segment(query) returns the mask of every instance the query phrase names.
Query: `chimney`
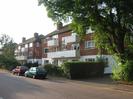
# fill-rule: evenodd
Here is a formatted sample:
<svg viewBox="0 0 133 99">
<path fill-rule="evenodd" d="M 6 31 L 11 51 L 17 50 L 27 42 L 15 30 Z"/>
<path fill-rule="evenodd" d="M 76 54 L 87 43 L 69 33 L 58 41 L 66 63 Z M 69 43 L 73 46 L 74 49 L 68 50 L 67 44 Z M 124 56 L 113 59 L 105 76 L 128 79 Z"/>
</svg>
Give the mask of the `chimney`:
<svg viewBox="0 0 133 99">
<path fill-rule="evenodd" d="M 57 22 L 57 30 L 59 30 L 63 27 L 63 23 L 61 22 Z"/>
<path fill-rule="evenodd" d="M 38 38 L 38 33 L 34 33 L 34 37 L 37 38 Z"/>
<path fill-rule="evenodd" d="M 22 43 L 23 43 L 27 40 L 26 39 L 24 36 L 22 39 Z"/>
</svg>

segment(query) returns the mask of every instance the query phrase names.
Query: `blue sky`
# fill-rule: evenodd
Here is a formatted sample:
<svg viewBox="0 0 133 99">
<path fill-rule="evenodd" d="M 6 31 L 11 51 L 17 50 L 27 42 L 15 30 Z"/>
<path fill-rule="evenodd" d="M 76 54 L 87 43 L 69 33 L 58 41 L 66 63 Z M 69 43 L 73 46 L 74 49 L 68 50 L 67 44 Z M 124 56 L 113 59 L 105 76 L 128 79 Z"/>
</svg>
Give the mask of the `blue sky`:
<svg viewBox="0 0 133 99">
<path fill-rule="evenodd" d="M 42 6 L 38 6 L 38 1 L 36 0 L 0 0 L 0 34 L 6 34 L 13 38 L 15 42 L 19 43 L 21 42 L 21 38 L 24 37 L 29 38 L 33 36 L 34 32 L 38 32 L 39 34 L 43 34 L 45 35 L 56 29 L 56 27 L 51 19 L 47 17 L 47 13 L 43 5 Z"/>
</svg>

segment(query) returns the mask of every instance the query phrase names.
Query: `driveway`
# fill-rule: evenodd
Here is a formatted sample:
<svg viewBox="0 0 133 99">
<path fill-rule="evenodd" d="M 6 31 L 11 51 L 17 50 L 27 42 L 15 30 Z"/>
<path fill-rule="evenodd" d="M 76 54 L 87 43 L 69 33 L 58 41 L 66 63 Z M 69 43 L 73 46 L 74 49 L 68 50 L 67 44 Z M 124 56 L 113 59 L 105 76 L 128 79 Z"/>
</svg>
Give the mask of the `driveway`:
<svg viewBox="0 0 133 99">
<path fill-rule="evenodd" d="M 23 77 L 15 76 L 9 73 L 4 72 L 0 72 L 0 99 L 133 99 L 133 93 L 128 91 L 123 91 L 114 89 L 114 87 L 109 86 L 105 84 L 105 86 L 91 82 L 92 83 L 86 83 L 88 82 L 83 83 L 82 81 L 76 81 L 57 79 L 50 79 L 40 80 L 28 78 Z"/>
</svg>

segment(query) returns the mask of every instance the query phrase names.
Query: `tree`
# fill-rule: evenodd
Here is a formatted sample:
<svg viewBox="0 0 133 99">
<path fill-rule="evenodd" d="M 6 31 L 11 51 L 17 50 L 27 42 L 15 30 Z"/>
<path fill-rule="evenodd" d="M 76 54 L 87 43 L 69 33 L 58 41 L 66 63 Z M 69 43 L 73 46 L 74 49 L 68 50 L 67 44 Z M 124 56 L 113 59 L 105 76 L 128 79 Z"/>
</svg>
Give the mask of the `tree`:
<svg viewBox="0 0 133 99">
<path fill-rule="evenodd" d="M 10 57 L 14 57 L 14 52 L 17 44 L 13 42 L 13 39 L 9 36 L 5 34 L 2 34 L 1 39 L 0 37 L 0 42 L 2 46 L 3 51 L 3 55 L 5 55 L 7 57 L 12 56 Z"/>
<path fill-rule="evenodd" d="M 132 60 L 133 58 L 133 5 L 133 1 L 131 0 L 37 0 L 39 1 L 39 5 L 44 4 L 48 12 L 48 16 L 54 20 L 56 22 L 65 20 L 70 19 L 72 20 L 72 27 L 76 32 L 82 36 L 85 34 L 85 30 L 91 27 L 95 32 L 95 40 L 96 44 L 99 48 L 103 48 L 105 49 L 112 54 L 118 57 L 119 61 L 121 64 L 125 64 L 128 60 Z"/>
<path fill-rule="evenodd" d="M 13 39 L 9 36 L 5 34 L 2 34 L 1 39 L 0 37 L 0 42 L 2 46 L 2 55 L 0 55 L 0 65 L 2 68 L 9 69 L 9 70 L 15 67 L 16 67 L 17 64 L 19 64 L 15 58 L 14 55 L 15 48 L 17 44 L 13 42 Z"/>
</svg>

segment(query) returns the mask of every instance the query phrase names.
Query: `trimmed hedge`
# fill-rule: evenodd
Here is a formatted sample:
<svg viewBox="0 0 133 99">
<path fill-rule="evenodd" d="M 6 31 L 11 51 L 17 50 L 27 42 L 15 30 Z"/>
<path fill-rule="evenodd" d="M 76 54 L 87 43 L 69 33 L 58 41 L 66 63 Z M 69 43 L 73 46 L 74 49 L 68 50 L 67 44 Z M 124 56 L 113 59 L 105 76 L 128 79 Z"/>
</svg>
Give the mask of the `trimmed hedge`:
<svg viewBox="0 0 133 99">
<path fill-rule="evenodd" d="M 67 62 L 63 64 L 62 67 L 64 71 L 64 73 L 68 78 L 75 79 L 87 78 L 92 77 L 102 77 L 104 74 L 104 70 L 105 64 L 102 62 Z"/>
</svg>

